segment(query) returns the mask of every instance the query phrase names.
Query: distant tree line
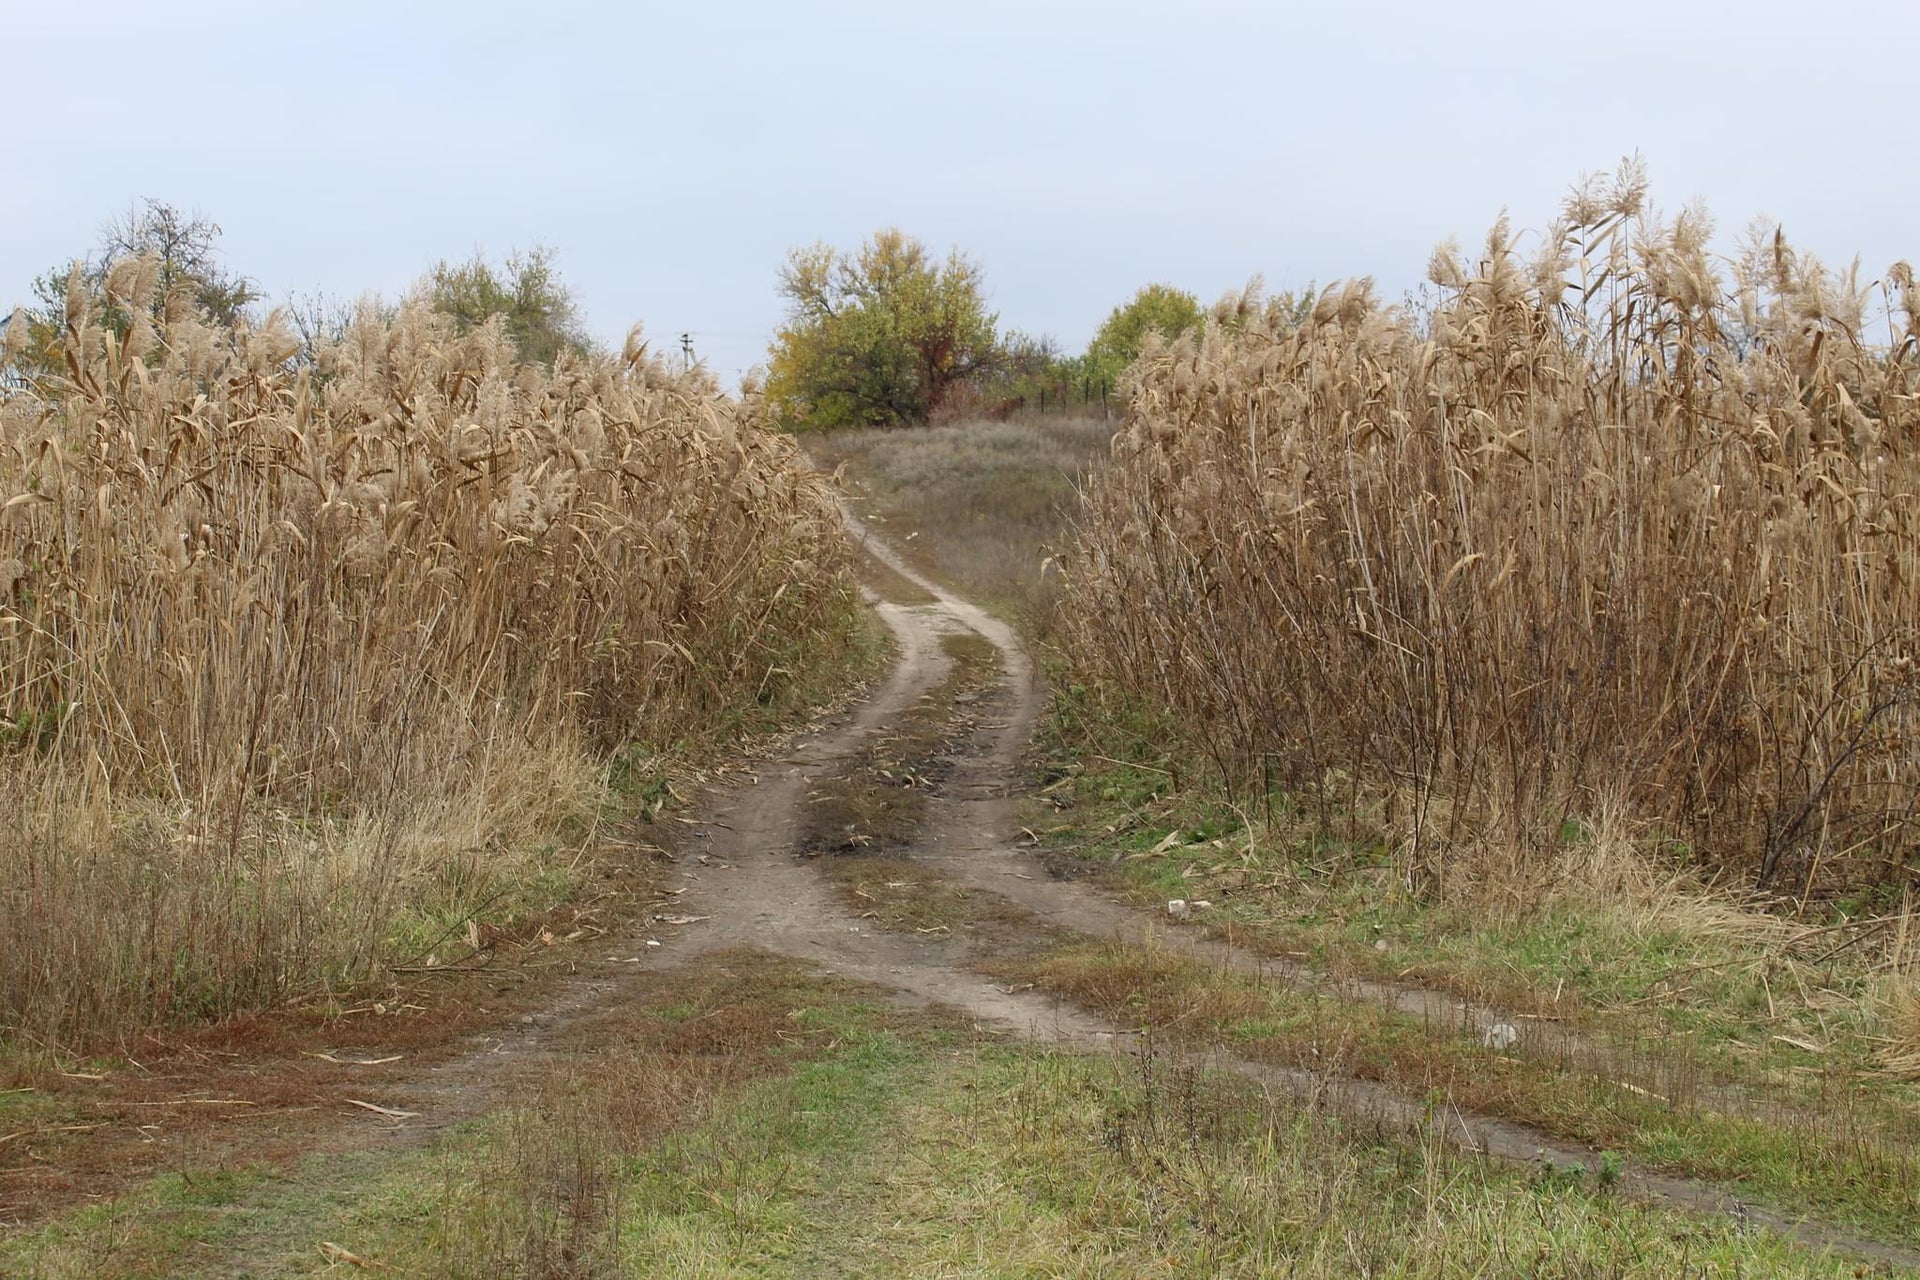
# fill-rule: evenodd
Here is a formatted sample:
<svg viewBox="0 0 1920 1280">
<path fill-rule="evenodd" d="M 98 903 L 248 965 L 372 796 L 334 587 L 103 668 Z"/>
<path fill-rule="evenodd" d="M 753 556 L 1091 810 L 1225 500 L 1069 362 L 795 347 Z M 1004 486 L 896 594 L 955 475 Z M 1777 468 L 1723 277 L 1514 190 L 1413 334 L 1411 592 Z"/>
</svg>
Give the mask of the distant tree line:
<svg viewBox="0 0 1920 1280">
<path fill-rule="evenodd" d="M 1231 315 L 1210 318 L 1193 294 L 1162 283 L 1148 284 L 1106 318 L 1083 353 L 1069 356 L 1049 337 L 1002 330 L 986 299 L 983 268 L 956 248 L 943 258 L 897 228 L 888 228 L 850 251 L 820 243 L 792 251 L 778 278 L 788 313 L 772 344 L 762 390 L 773 419 L 796 431 L 923 423 L 932 420 L 1118 403 L 1121 376 L 1154 333 L 1170 340 L 1211 322 L 1233 323 Z M 107 300 L 106 276 L 115 263 L 143 259 L 157 274 L 149 322 L 195 314 L 217 327 L 258 322 L 262 295 L 255 281 L 230 269 L 219 250 L 221 227 L 208 218 L 151 198 L 104 225 L 92 250 L 35 278 L 32 303 L 11 316 L 0 353 L 0 376 L 11 386 L 61 374 L 59 340 L 73 302 Z M 461 332 L 497 320 L 523 360 L 544 364 L 594 350 L 574 294 L 557 273 L 552 249 L 537 245 L 495 262 L 478 253 L 465 261 L 440 260 L 416 281 L 409 296 L 452 318 Z M 344 332 L 361 306 L 392 309 L 391 302 L 297 298 L 285 308 L 308 350 Z M 106 322 L 123 337 L 135 322 L 122 304 L 105 305 Z"/>
<path fill-rule="evenodd" d="M 105 224 L 94 247 L 83 256 L 44 272 L 32 282 L 33 302 L 7 318 L 6 371 L 23 382 L 60 374 L 59 339 L 67 320 L 69 298 L 105 300 L 107 274 L 116 262 L 144 258 L 156 272 L 149 321 L 156 322 L 190 313 L 219 327 L 259 321 L 262 295 L 253 280 L 228 268 L 219 249 L 221 226 L 201 214 L 186 214 L 166 202 L 150 199 Z M 463 333 L 498 316 L 522 360 L 550 365 L 564 353 L 583 354 L 593 349 L 574 295 L 556 273 L 552 249 L 537 246 L 509 254 L 498 266 L 479 253 L 464 262 L 439 261 L 420 277 L 411 291 L 433 309 L 452 317 Z M 287 311 L 308 346 L 343 332 L 360 304 L 393 309 L 377 299 L 355 304 L 310 297 L 291 304 Z M 117 303 L 105 306 L 105 323 L 123 337 L 136 320 Z"/>
<path fill-rule="evenodd" d="M 956 249 L 943 259 L 897 228 L 888 228 L 850 252 L 823 243 L 792 251 L 780 275 L 780 291 L 789 304 L 787 318 L 771 346 L 764 392 L 775 419 L 795 430 L 830 430 L 852 426 L 907 425 L 944 417 L 993 416 L 1077 399 L 1084 406 L 1104 403 L 1151 333 L 1173 338 L 1206 322 L 1195 295 L 1164 284 L 1149 284 L 1107 318 L 1083 355 L 1067 356 L 1050 337 L 998 331 L 998 317 L 986 306 L 981 265 Z"/>
</svg>

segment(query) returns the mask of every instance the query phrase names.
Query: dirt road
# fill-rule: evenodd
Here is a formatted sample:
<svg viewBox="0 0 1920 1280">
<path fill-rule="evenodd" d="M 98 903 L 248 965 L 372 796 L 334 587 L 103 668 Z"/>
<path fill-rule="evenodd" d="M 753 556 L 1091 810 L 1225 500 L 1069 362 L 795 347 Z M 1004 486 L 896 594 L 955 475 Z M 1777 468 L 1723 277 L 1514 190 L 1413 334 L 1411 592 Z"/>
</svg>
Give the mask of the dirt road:
<svg viewBox="0 0 1920 1280">
<path fill-rule="evenodd" d="M 1001 984 L 984 972 L 992 959 L 977 937 L 951 931 L 887 931 L 801 852 L 810 796 L 822 781 L 860 767 L 862 750 L 899 728 L 945 680 L 954 661 L 944 638 L 967 633 L 989 641 L 999 659 L 991 685 L 969 698 L 968 732 L 943 749 L 944 775 L 901 854 L 933 875 L 1008 904 L 1015 927 L 1037 935 L 1048 929 L 1179 955 L 1267 982 L 1310 988 L 1330 998 L 1375 1003 L 1424 1020 L 1440 1031 L 1475 1037 L 1503 1015 L 1438 992 L 1386 984 L 1337 983 L 1115 900 L 1085 883 L 1051 876 L 1017 821 L 1023 757 L 1043 704 L 1028 654 L 1006 624 L 927 580 L 848 516 L 849 529 L 874 557 L 923 591 L 925 604 L 870 600 L 894 638 L 898 657 L 884 682 L 845 714 L 792 740 L 698 802 L 658 907 L 643 929 L 613 938 L 542 1006 L 473 1038 L 433 1066 L 380 1068 L 378 1108 L 344 1108 L 319 1138 L 333 1150 L 378 1150 L 423 1145 L 448 1127 L 509 1102 L 517 1084 L 577 1051 L 595 1022 L 700 957 L 742 947 L 777 953 L 880 988 L 905 1005 L 938 1005 L 995 1034 L 1099 1053 L 1135 1049 L 1136 1032 L 1031 987 Z M 1412 1130 L 1495 1159 L 1597 1169 L 1599 1156 L 1521 1124 L 1434 1105 L 1330 1068 L 1320 1071 L 1278 1067 L 1216 1052 L 1204 1064 L 1253 1078 L 1275 1095 L 1306 1098 L 1342 1116 L 1391 1129 Z M 1790 1222 L 1742 1204 L 1723 1189 L 1682 1179 L 1629 1171 L 1624 1185 L 1643 1196 L 1694 1212 L 1732 1215 L 1779 1229 L 1806 1243 L 1920 1270 L 1920 1256 L 1815 1222 Z"/>
<path fill-rule="evenodd" d="M 959 1010 L 983 1029 L 1090 1050 L 1126 1050 L 1134 1033 L 1041 992 L 1004 988 L 977 971 L 973 945 L 962 939 L 885 931 L 857 912 L 795 849 L 809 787 L 886 729 L 942 680 L 949 664 L 940 637 L 965 630 L 991 641 L 1000 657 L 1000 679 L 981 707 L 980 731 L 960 751 L 907 856 L 960 883 L 1010 900 L 1039 923 L 1136 946 L 1160 948 L 1275 982 L 1311 986 L 1341 998 L 1374 1002 L 1474 1036 L 1503 1015 L 1440 992 L 1375 983 L 1329 984 L 1302 968 L 1263 957 L 1191 928 L 1176 928 L 1080 883 L 1049 876 L 1015 821 L 1021 758 L 1042 705 L 1030 659 L 1009 626 L 919 574 L 848 514 L 849 529 L 870 554 L 929 594 L 933 603 L 910 605 L 871 600 L 898 646 L 898 659 L 885 685 L 839 723 L 795 742 L 783 757 L 758 763 L 749 782 L 708 799 L 693 851 L 681 859 L 671 918 L 692 922 L 662 930 L 644 964 L 670 966 L 707 951 L 742 946 L 772 950 L 893 991 L 902 1002 L 940 1004 Z M 1362 1080 L 1260 1064 L 1217 1053 L 1209 1064 L 1255 1078 L 1278 1093 L 1311 1097 L 1346 1116 L 1396 1127 L 1429 1127 L 1447 1141 L 1494 1158 L 1597 1169 L 1598 1153 L 1566 1145 L 1529 1126 L 1456 1111 L 1436 1119 L 1429 1104 Z M 1791 1222 L 1746 1205 L 1718 1187 L 1644 1172 L 1627 1176 L 1627 1186 L 1642 1195 L 1694 1211 L 1729 1214 L 1787 1232 L 1802 1242 L 1919 1268 L 1920 1256 L 1815 1222 Z M 583 994 L 583 1008 L 614 995 L 614 987 L 598 987 Z M 454 1063 L 456 1075 L 476 1064 Z"/>
</svg>

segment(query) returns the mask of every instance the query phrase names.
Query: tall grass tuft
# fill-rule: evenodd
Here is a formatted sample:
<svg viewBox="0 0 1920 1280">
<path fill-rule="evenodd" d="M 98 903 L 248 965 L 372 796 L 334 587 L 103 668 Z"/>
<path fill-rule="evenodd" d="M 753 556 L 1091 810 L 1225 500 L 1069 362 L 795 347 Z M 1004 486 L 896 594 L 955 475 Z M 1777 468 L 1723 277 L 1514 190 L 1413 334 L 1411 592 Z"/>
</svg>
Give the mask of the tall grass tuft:
<svg viewBox="0 0 1920 1280">
<path fill-rule="evenodd" d="M 1151 347 L 1132 371 L 1132 406 L 1109 468 L 1089 488 L 1077 552 L 1066 560 L 1065 645 L 1084 679 L 1165 707 L 1234 786 L 1332 809 L 1384 802 L 1417 878 L 1469 872 L 1468 847 L 1549 864 L 1594 813 L 1614 807 L 1636 815 L 1696 861 L 1777 893 L 1892 877 L 1920 855 L 1916 632 L 1920 619 L 1920 324 L 1912 270 L 1902 262 L 1872 286 L 1796 252 L 1776 230 L 1756 229 L 1727 271 L 1708 253 L 1709 220 L 1697 209 L 1664 219 L 1648 212 L 1645 177 L 1634 164 L 1580 186 L 1529 257 L 1503 220 L 1472 259 L 1447 246 L 1431 262 L 1438 301 L 1427 318 L 1378 304 L 1366 279 L 1326 292 L 1301 323 L 1252 294 L 1223 302 L 1203 336 Z"/>
<path fill-rule="evenodd" d="M 621 359 L 563 357 L 553 369 L 518 364 L 497 322 L 464 334 L 417 305 L 386 319 L 366 310 L 339 340 L 304 355 L 279 314 L 256 327 L 211 328 L 183 304 L 150 325 L 154 264 L 130 260 L 109 272 L 104 299 L 75 286 L 66 311 L 65 376 L 0 402 L 0 799 L 10 817 L 0 828 L 0 1025 L 55 1039 L 186 1013 L 224 1012 L 370 971 L 402 914 L 489 876 L 491 865 L 592 811 L 595 765 L 625 743 L 664 744 L 734 724 L 757 705 L 781 702 L 805 661 L 831 660 L 848 633 L 852 593 L 831 498 L 784 441 L 696 376 L 673 376 L 634 337 Z"/>
</svg>

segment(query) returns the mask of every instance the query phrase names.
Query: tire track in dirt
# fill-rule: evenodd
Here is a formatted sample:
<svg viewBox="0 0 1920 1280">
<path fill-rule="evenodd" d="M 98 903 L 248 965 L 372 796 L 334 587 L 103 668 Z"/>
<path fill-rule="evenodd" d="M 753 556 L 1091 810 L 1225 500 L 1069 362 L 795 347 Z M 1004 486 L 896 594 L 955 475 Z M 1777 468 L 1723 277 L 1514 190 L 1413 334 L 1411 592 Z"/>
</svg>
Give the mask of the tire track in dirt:
<svg viewBox="0 0 1920 1280">
<path fill-rule="evenodd" d="M 990 708 L 1002 717 L 991 750 L 963 763 L 950 782 L 950 791 L 971 790 L 971 797 L 935 801 L 939 816 L 930 826 L 927 851 L 915 854 L 968 884 L 1002 894 L 1045 922 L 1138 945 L 1151 945 L 1213 966 L 1350 1000 L 1374 1002 L 1442 1027 L 1482 1030 L 1513 1015 L 1430 988 L 1357 979 L 1334 981 L 1308 967 L 1249 950 L 1191 928 L 1166 928 L 1155 918 L 1073 882 L 1043 875 L 1037 862 L 1013 838 L 1020 834 L 1013 806 L 1022 755 L 1031 739 L 1042 706 L 1029 655 L 1010 626 L 924 577 L 843 507 L 850 532 L 875 559 L 935 597 L 936 606 L 905 613 L 905 621 L 937 611 L 992 643 L 1001 655 L 1003 677 Z M 897 614 L 888 619 L 900 636 Z"/>
<path fill-rule="evenodd" d="M 1347 1000 L 1377 1004 L 1450 1030 L 1479 1031 L 1509 1015 L 1432 988 L 1358 980 L 1333 981 L 1308 969 L 1187 929 L 1167 929 L 1154 917 L 1072 881 L 1054 879 L 1020 843 L 1014 806 L 1020 767 L 1043 704 L 1029 655 L 1009 625 L 923 576 L 842 506 L 849 532 L 868 554 L 935 598 L 931 606 L 877 606 L 902 647 L 902 671 L 914 664 L 906 655 L 938 654 L 938 635 L 960 626 L 993 643 L 1001 658 L 1001 679 L 985 712 L 998 718 L 985 749 L 958 755 L 945 795 L 933 799 L 926 826 L 908 855 L 964 885 L 1001 896 L 1025 909 L 1039 922 L 1136 946 L 1155 947 L 1239 973 Z M 817 958 L 834 970 L 958 1007 L 976 1019 L 1019 1034 L 1084 1048 L 1127 1048 L 1134 1042 L 1128 1031 L 1047 997 L 1013 994 L 953 969 L 966 962 L 963 944 L 881 938 L 841 922 L 856 944 Z M 1599 1171 L 1597 1152 L 1569 1145 L 1530 1125 L 1458 1110 L 1437 1118 L 1429 1104 L 1379 1084 L 1346 1076 L 1270 1066 L 1215 1052 L 1205 1062 L 1256 1080 L 1277 1092 L 1317 1102 L 1350 1119 L 1401 1129 L 1432 1127 L 1451 1144 L 1495 1159 Z M 1623 1179 L 1629 1191 L 1691 1211 L 1722 1214 L 1777 1230 L 1807 1244 L 1920 1271 L 1920 1253 L 1810 1219 L 1797 1221 L 1746 1203 L 1724 1189 L 1695 1180 L 1633 1170 Z M 810 875 L 805 904 L 813 925 L 802 931 L 802 946 L 830 953 L 834 948 L 815 931 L 823 922 L 850 914 Z M 776 909 L 762 914 L 763 924 L 781 921 L 782 941 L 793 920 Z M 937 681 L 938 672 L 913 677 L 922 691 Z"/>
<path fill-rule="evenodd" d="M 965 969 L 966 948 L 959 942 L 889 933 L 849 912 L 834 889 L 795 853 L 811 782 L 837 771 L 876 734 L 898 720 L 943 679 L 951 663 L 938 639 L 960 625 L 925 611 L 869 598 L 894 637 L 897 653 L 892 671 L 879 689 L 837 722 L 790 739 L 777 757 L 747 763 L 735 783 L 701 798 L 691 834 L 668 881 L 669 919 L 689 922 L 603 940 L 610 955 L 587 967 L 544 1008 L 492 1033 L 476 1036 L 455 1056 L 391 1087 L 395 1110 L 411 1114 L 382 1128 L 387 1140 L 407 1146 L 509 1101 L 516 1083 L 562 1058 L 553 1048 L 571 1029 L 627 999 L 634 982 L 718 952 L 747 946 L 810 962 L 838 975 L 871 983 L 907 1005 L 947 1005 L 1000 1034 L 1097 1050 L 1131 1043 L 1131 1037 L 1068 1005 L 1031 991 L 1008 991 Z"/>
<path fill-rule="evenodd" d="M 616 955 L 582 973 L 548 1008 L 499 1034 L 479 1037 L 457 1056 L 397 1086 L 400 1109 L 418 1113 L 381 1131 L 373 1140 L 411 1145 L 505 1101 L 527 1072 L 556 1060 L 564 1032 L 626 999 L 636 975 L 665 973 L 703 955 L 748 946 L 807 961 L 832 973 L 873 984 L 907 1006 L 940 1005 L 958 1011 L 984 1031 L 1086 1051 L 1138 1049 L 1138 1034 L 1044 992 L 1003 988 L 969 968 L 978 957 L 965 939 L 886 932 L 850 910 L 834 886 L 796 853 L 810 786 L 831 774 L 941 682 L 951 664 L 939 640 L 952 631 L 971 631 L 993 643 L 1002 661 L 998 685 L 979 706 L 986 718 L 972 748 L 955 751 L 953 771 L 907 855 L 961 884 L 1001 896 L 1043 923 L 1127 944 L 1155 947 L 1269 981 L 1306 987 L 1338 998 L 1379 1003 L 1444 1026 L 1466 1028 L 1497 1014 L 1442 992 L 1375 983 L 1331 983 L 1309 971 L 1188 929 L 1168 929 L 1156 918 L 1071 881 L 1057 880 L 1019 843 L 1014 806 L 1022 759 L 1042 705 L 1029 657 L 1007 624 L 926 579 L 847 514 L 849 530 L 877 559 L 932 595 L 932 604 L 902 605 L 868 597 L 899 647 L 896 663 L 881 688 L 837 723 L 796 738 L 778 757 L 751 764 L 742 782 L 705 797 L 671 889 L 673 918 L 690 922 L 611 942 Z M 1459 1148 L 1506 1161 L 1598 1170 L 1598 1156 L 1526 1125 L 1452 1109 L 1438 1114 L 1428 1102 L 1339 1072 L 1276 1067 L 1217 1052 L 1197 1055 L 1201 1064 L 1241 1074 L 1277 1095 L 1308 1101 L 1357 1123 L 1432 1133 Z M 1695 1212 L 1730 1215 L 1786 1233 L 1804 1244 L 1920 1271 L 1920 1254 L 1814 1221 L 1795 1221 L 1746 1205 L 1721 1188 L 1686 1179 L 1629 1171 L 1624 1186 L 1643 1197 Z"/>
</svg>

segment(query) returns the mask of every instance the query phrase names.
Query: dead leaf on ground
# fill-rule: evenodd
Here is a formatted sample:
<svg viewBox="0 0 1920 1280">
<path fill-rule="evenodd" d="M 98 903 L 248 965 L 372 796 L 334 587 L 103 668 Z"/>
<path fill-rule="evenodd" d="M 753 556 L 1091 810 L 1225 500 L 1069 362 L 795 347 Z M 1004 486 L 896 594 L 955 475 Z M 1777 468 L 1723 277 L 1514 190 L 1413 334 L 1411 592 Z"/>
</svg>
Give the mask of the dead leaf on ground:
<svg viewBox="0 0 1920 1280">
<path fill-rule="evenodd" d="M 360 1268 L 376 1268 L 382 1270 L 391 1270 L 390 1265 L 358 1255 L 334 1242 L 322 1241 L 318 1247 L 321 1254 L 332 1265 L 345 1264 Z"/>
</svg>

